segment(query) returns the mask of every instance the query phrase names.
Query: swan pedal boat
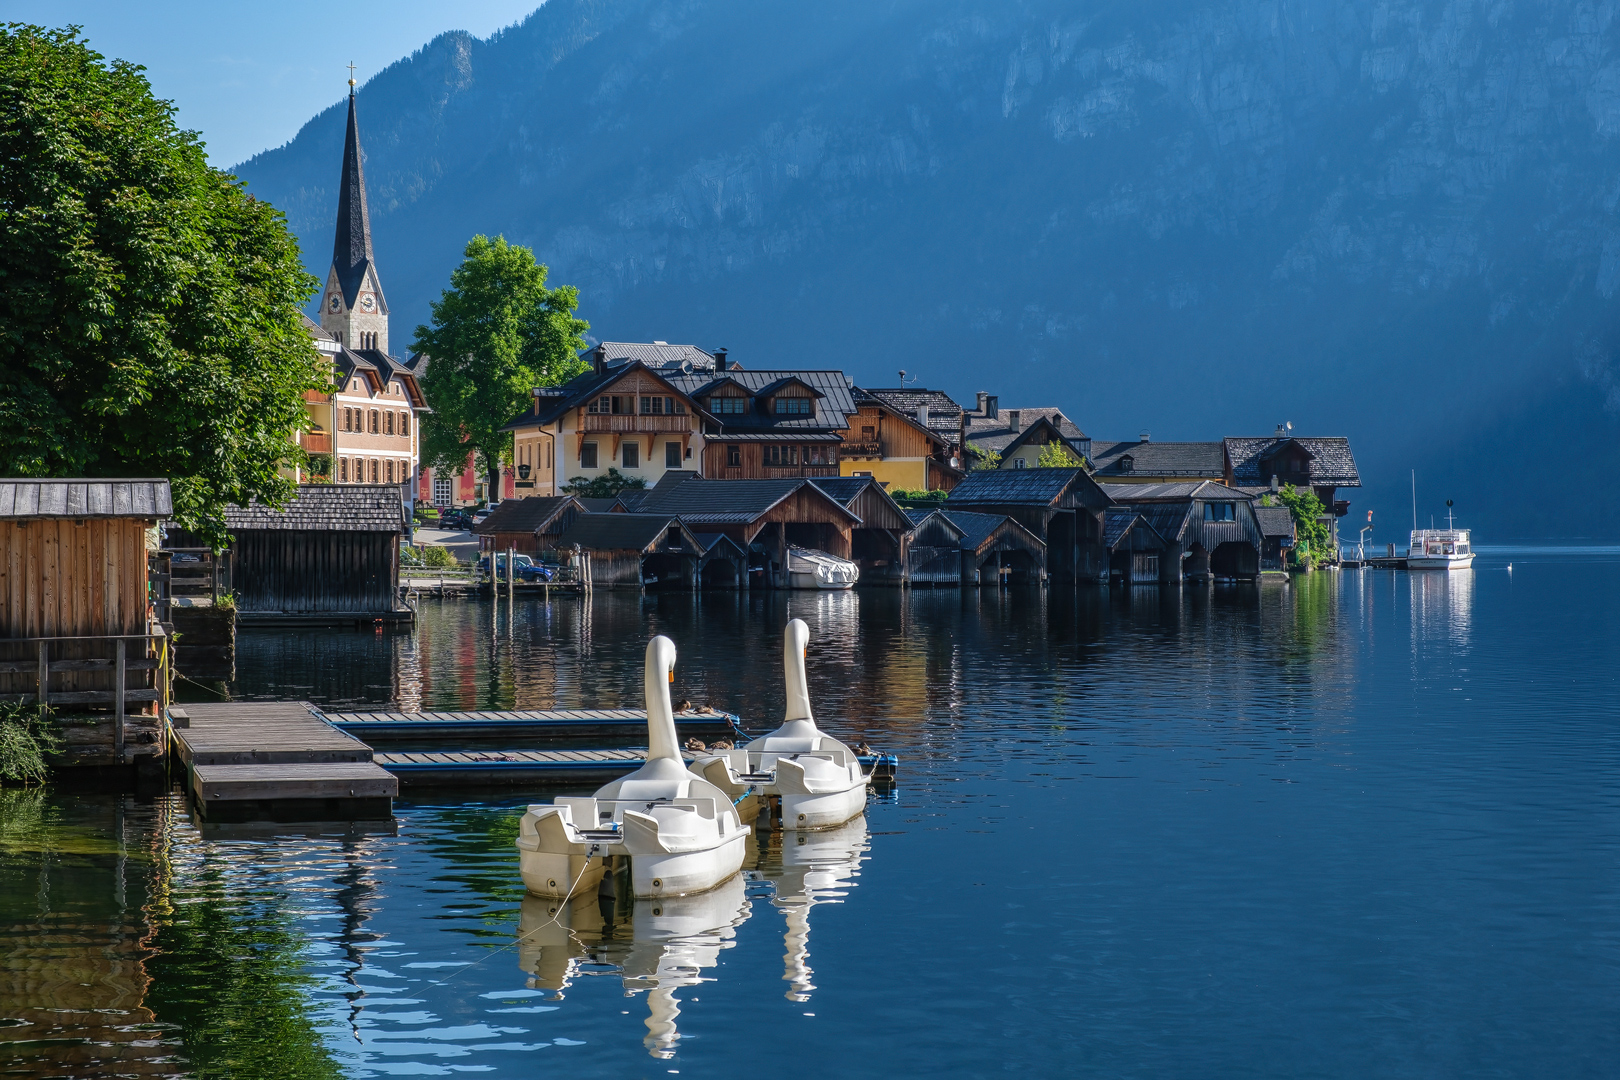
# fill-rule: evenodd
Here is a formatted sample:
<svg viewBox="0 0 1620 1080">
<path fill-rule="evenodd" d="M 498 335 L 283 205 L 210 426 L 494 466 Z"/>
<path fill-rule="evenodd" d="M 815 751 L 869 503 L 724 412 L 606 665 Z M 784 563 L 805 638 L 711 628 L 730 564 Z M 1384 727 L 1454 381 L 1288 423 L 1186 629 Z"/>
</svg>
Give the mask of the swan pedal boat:
<svg viewBox="0 0 1620 1080">
<path fill-rule="evenodd" d="M 757 813 L 759 796 L 780 798 L 782 828 L 813 831 L 840 826 L 864 812 L 871 775 L 863 772 L 858 756 L 850 747 L 818 730 L 809 704 L 804 655 L 810 631 L 802 619 L 792 619 L 784 631 L 784 675 L 787 691 L 786 717 L 781 727 L 736 749 L 698 757 L 689 769 L 739 804 L 745 814 Z"/>
<path fill-rule="evenodd" d="M 670 639 L 658 635 L 647 646 L 644 676 L 649 735 L 648 759 L 640 769 L 599 789 L 593 798 L 559 798 L 551 804 L 531 804 L 521 819 L 518 843 L 521 876 L 528 891 L 541 897 L 581 896 L 598 887 L 610 858 L 625 857 L 629 864 L 632 895 L 641 899 L 705 892 L 725 882 L 741 869 L 750 827 L 742 823 L 731 795 L 702 777 L 688 771 L 678 748 L 669 692 L 676 652 Z"/>
</svg>

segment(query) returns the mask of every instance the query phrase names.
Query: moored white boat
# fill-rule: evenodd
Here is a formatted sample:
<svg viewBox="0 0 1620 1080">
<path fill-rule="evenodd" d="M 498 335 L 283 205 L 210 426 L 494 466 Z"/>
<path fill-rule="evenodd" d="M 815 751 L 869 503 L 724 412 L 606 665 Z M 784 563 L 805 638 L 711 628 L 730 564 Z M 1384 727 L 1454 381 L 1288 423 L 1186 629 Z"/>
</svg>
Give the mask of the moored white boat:
<svg viewBox="0 0 1620 1080">
<path fill-rule="evenodd" d="M 864 811 L 870 777 L 863 772 L 857 753 L 843 743 L 821 732 L 816 726 L 809 703 L 804 658 L 809 629 L 802 620 L 793 619 L 784 631 L 784 673 L 787 694 L 786 719 L 781 727 L 736 749 L 698 758 L 690 769 L 738 801 L 753 793 L 754 797 L 779 798 L 782 827 L 786 829 L 824 829 L 845 823 Z"/>
<path fill-rule="evenodd" d="M 797 589 L 839 590 L 852 588 L 859 576 L 859 566 L 852 561 L 834 556 L 826 552 L 794 546 L 789 548 L 788 561 L 788 587 Z"/>
<path fill-rule="evenodd" d="M 658 635 L 648 643 L 644 666 L 644 690 L 648 719 L 649 746 L 647 762 L 638 770 L 605 786 L 591 798 L 559 798 L 551 804 L 531 804 L 520 822 L 520 871 L 526 888 L 537 896 L 577 896 L 598 886 L 609 859 L 627 858 L 633 897 L 675 896 L 706 891 L 726 881 L 740 869 L 750 828 L 742 823 L 728 793 L 687 770 L 678 747 L 669 692 L 676 652 L 670 639 Z"/>
<path fill-rule="evenodd" d="M 1418 529 L 1411 533 L 1407 562 L 1407 569 L 1461 569 L 1470 567 L 1474 558 L 1468 529 Z"/>
</svg>

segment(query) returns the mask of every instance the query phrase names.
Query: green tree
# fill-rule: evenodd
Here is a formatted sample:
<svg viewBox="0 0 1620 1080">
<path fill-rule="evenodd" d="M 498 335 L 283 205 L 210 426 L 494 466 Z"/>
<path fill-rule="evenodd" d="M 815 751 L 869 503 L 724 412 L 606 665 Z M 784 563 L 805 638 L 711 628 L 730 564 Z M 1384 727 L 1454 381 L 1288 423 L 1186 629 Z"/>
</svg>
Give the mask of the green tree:
<svg viewBox="0 0 1620 1080">
<path fill-rule="evenodd" d="M 301 322 L 303 306 L 319 282 L 307 274 L 281 212 L 247 194 L 233 177 L 209 166 L 196 133 L 176 128 L 173 104 L 154 99 L 142 68 L 92 52 L 76 27 L 54 30 L 11 22 L 0 29 L 0 472 L 14 476 L 169 476 L 179 524 L 224 543 L 223 507 L 255 498 L 280 505 L 294 489 L 279 470 L 300 456 L 289 435 L 308 423 L 301 393 L 331 384 Z"/>
<path fill-rule="evenodd" d="M 1331 550 L 1331 532 L 1328 525 L 1320 519 L 1328 511 L 1311 488 L 1298 489 L 1291 485 L 1284 485 L 1278 493 L 1279 500 L 1290 510 L 1295 524 L 1295 559 L 1314 558 L 1318 563 L 1331 560 L 1335 554 Z"/>
<path fill-rule="evenodd" d="M 1046 444 L 1037 462 L 1039 468 L 1066 468 L 1083 467 L 1085 463 L 1084 459 L 1070 450 L 1066 444 L 1060 441 L 1053 441 Z"/>
<path fill-rule="evenodd" d="M 573 286 L 546 288 L 548 268 L 537 262 L 531 249 L 478 235 L 466 245 L 463 262 L 452 273 L 450 287 L 432 307 L 432 325 L 416 327 L 414 347 L 429 356 L 422 390 L 434 409 L 423 421 L 423 467 L 460 472 L 470 451 L 476 455 L 477 468 L 486 475 L 491 499 L 497 498 L 498 469 L 511 456 L 512 434 L 499 430 L 529 405 L 531 388 L 561 384 L 587 369 L 577 355 L 585 346 L 583 334 L 590 324 L 575 317 L 579 293 Z"/>
<path fill-rule="evenodd" d="M 602 498 L 613 498 L 626 489 L 642 489 L 647 486 L 644 478 L 626 476 L 611 466 L 606 472 L 593 478 L 578 476 L 564 486 L 563 492 L 579 497 Z"/>
<path fill-rule="evenodd" d="M 971 460 L 971 470 L 986 470 L 999 468 L 1002 460 L 1000 453 L 992 449 L 974 446 L 970 444 L 968 454 Z"/>
</svg>

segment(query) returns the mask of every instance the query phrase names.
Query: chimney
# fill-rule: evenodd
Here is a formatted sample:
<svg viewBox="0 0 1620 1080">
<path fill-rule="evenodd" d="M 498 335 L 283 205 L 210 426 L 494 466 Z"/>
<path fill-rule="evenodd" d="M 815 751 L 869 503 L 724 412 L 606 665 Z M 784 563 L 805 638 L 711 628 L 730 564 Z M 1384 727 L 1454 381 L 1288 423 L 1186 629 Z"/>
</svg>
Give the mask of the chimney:
<svg viewBox="0 0 1620 1080">
<path fill-rule="evenodd" d="M 1007 411 L 1007 415 L 1009 426 L 1012 430 L 1021 430 L 1021 409 L 1011 409 Z"/>
<path fill-rule="evenodd" d="M 927 427 L 929 422 L 929 407 L 925 404 L 921 404 L 916 410 L 916 420 L 922 427 Z"/>
<path fill-rule="evenodd" d="M 1286 436 L 1286 429 L 1284 424 L 1277 424 L 1275 432 L 1275 437 L 1281 438 Z"/>
<path fill-rule="evenodd" d="M 605 344 L 599 343 L 594 352 L 594 371 L 599 375 L 605 371 L 606 360 L 605 349 Z"/>
<path fill-rule="evenodd" d="M 533 399 L 533 412 L 535 416 L 539 415 L 541 403 L 541 388 L 532 388 L 531 395 Z"/>
<path fill-rule="evenodd" d="M 1151 433 L 1147 430 L 1143 430 L 1139 432 L 1139 443 L 1147 443 L 1151 441 Z"/>
<path fill-rule="evenodd" d="M 982 390 L 976 393 L 977 405 L 976 411 L 981 414 L 985 414 L 988 394 Z"/>
<path fill-rule="evenodd" d="M 983 411 L 985 416 L 990 419 L 996 419 L 999 415 L 999 400 L 997 395 L 985 395 L 983 398 Z"/>
<path fill-rule="evenodd" d="M 715 350 L 715 370 L 718 372 L 724 372 L 729 370 L 728 350 L 723 347 Z"/>
<path fill-rule="evenodd" d="M 1274 493 L 1278 492 L 1279 486 L 1278 476 L 1276 474 L 1272 474 L 1270 478 L 1270 490 Z"/>
</svg>

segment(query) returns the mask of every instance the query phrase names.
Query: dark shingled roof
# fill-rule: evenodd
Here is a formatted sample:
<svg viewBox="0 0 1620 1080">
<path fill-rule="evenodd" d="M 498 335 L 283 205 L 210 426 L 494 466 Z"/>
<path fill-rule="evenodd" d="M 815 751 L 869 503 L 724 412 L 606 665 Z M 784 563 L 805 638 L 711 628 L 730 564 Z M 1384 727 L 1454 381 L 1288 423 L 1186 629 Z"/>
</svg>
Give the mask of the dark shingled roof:
<svg viewBox="0 0 1620 1080">
<path fill-rule="evenodd" d="M 1006 522 L 1012 520 L 1003 515 L 991 514 L 947 509 L 942 512 L 948 520 L 964 533 L 962 547 L 968 550 L 975 550 Z M 1036 543 L 1040 543 L 1039 539 L 1032 536 Z"/>
<path fill-rule="evenodd" d="M 723 373 L 697 372 L 689 375 L 678 372 L 660 372 L 668 381 L 690 397 L 699 398 L 728 380 L 756 395 L 772 393 L 794 381 L 802 382 L 821 396 L 815 399 L 815 414 L 811 416 L 764 413 L 753 407 L 743 414 L 726 414 L 718 416 L 724 434 L 731 435 L 759 432 L 786 432 L 801 434 L 825 430 L 842 430 L 848 426 L 848 417 L 857 410 L 848 377 L 840 370 L 810 370 L 806 369 L 753 371 L 732 369 Z"/>
<path fill-rule="evenodd" d="M 740 555 L 746 554 L 745 549 L 735 541 L 723 533 L 694 533 L 705 554 L 711 553 L 716 546 L 728 546 Z"/>
<path fill-rule="evenodd" d="M 578 500 L 587 512 L 602 514 L 612 512 L 615 506 L 620 504 L 620 499 L 616 496 L 603 498 L 593 497 L 579 497 Z"/>
<path fill-rule="evenodd" d="M 963 408 L 942 391 L 924 389 L 858 388 L 854 389 L 854 399 L 858 405 L 869 397 L 907 416 L 915 417 L 920 407 L 928 406 L 927 427 L 939 438 L 954 446 L 959 441 Z"/>
<path fill-rule="evenodd" d="M 1077 468 L 1037 468 L 1033 469 L 987 469 L 969 471 L 963 481 L 947 496 L 947 506 L 954 507 L 979 504 L 998 505 L 1013 504 L 1052 505 L 1084 470 Z"/>
<path fill-rule="evenodd" d="M 374 260 L 363 172 L 363 160 L 358 133 L 355 96 L 351 90 L 348 106 L 348 115 L 334 244 L 333 266 L 347 306 L 352 308 L 369 269 L 374 277 L 380 312 L 387 313 L 379 281 L 375 280 Z"/>
<path fill-rule="evenodd" d="M 1221 499 L 1240 501 L 1250 501 L 1254 496 L 1214 481 L 1192 481 L 1154 484 L 1134 484 L 1102 483 L 1102 489 L 1117 503 L 1135 503 L 1152 500 Z"/>
<path fill-rule="evenodd" d="M 277 531 L 407 532 L 401 488 L 397 485 L 314 484 L 298 486 L 296 495 L 282 511 L 255 501 L 246 506 L 228 506 L 225 511 L 226 527 L 233 532 L 270 530 Z"/>
<path fill-rule="evenodd" d="M 877 485 L 877 481 L 871 477 L 816 477 L 810 481 L 841 504 L 847 506 L 857 498 L 868 486 Z"/>
<path fill-rule="evenodd" d="M 168 479 L 42 479 L 0 478 L 0 519 L 49 517 L 88 518 L 132 518 L 165 519 L 173 513 L 170 484 Z"/>
<path fill-rule="evenodd" d="M 481 522 L 472 531 L 476 534 L 512 533 L 531 533 L 540 531 L 551 523 L 571 505 L 577 505 L 578 501 L 571 496 L 540 497 L 529 496 L 504 500 Z"/>
<path fill-rule="evenodd" d="M 1095 440 L 1092 446 L 1092 462 L 1095 468 L 1094 477 L 1100 484 L 1112 477 L 1140 474 L 1160 476 L 1217 479 L 1224 478 L 1224 450 L 1221 442 L 1145 442 L 1138 440 L 1111 442 Z M 1129 470 L 1122 469 L 1120 463 L 1125 456 L 1132 458 L 1133 467 Z"/>
<path fill-rule="evenodd" d="M 982 449 L 1003 450 L 1028 428 L 1044 418 L 1050 422 L 1065 439 L 1078 443 L 1087 439 L 1085 434 L 1056 407 L 1027 407 L 1020 409 L 999 408 L 996 419 L 968 413 L 968 440 Z M 1015 428 L 1008 412 L 1019 412 L 1019 423 Z"/>
<path fill-rule="evenodd" d="M 1110 507 L 1105 511 L 1103 545 L 1111 550 L 1124 539 L 1133 526 L 1145 528 L 1154 534 L 1155 541 L 1162 545 L 1164 539 L 1152 526 L 1151 522 L 1135 507 Z"/>
<path fill-rule="evenodd" d="M 1295 534 L 1295 526 L 1292 513 L 1287 506 L 1255 506 L 1254 512 L 1262 534 L 1267 537 L 1287 537 L 1292 538 Z"/>
<path fill-rule="evenodd" d="M 671 526 L 681 526 L 681 522 L 673 515 L 617 513 L 613 514 L 587 514 L 579 516 L 559 538 L 557 547 L 565 549 L 577 544 L 584 550 L 598 551 L 621 550 L 643 551 L 661 540 Z"/>
<path fill-rule="evenodd" d="M 1311 455 L 1311 485 L 1342 487 L 1361 487 L 1359 473 L 1347 438 L 1337 437 L 1315 438 L 1291 436 L 1273 436 L 1262 438 L 1225 438 L 1224 443 L 1225 454 L 1231 465 L 1233 484 L 1240 487 L 1263 487 L 1269 485 L 1270 476 L 1262 476 L 1260 462 L 1273 448 L 1291 440 L 1298 443 Z"/>
<path fill-rule="evenodd" d="M 666 490 L 652 489 L 640 507 L 645 513 L 677 513 L 686 523 L 743 524 L 752 522 L 803 487 L 809 486 L 857 523 L 861 520 L 807 479 L 790 479 L 689 480 Z"/>
</svg>

